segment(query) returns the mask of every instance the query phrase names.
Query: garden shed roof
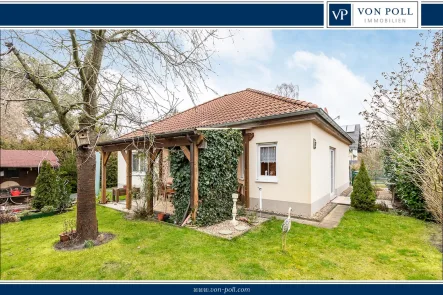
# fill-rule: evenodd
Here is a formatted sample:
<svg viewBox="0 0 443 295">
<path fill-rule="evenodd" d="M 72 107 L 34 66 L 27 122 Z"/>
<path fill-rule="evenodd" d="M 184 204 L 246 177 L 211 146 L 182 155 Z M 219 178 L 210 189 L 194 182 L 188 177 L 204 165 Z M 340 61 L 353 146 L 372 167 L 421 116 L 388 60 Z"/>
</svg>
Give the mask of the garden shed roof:
<svg viewBox="0 0 443 295">
<path fill-rule="evenodd" d="M 0 167 L 11 168 L 22 168 L 39 167 L 44 160 L 46 160 L 54 167 L 58 167 L 59 165 L 58 159 L 52 150 L 6 150 L 0 149 Z"/>
</svg>

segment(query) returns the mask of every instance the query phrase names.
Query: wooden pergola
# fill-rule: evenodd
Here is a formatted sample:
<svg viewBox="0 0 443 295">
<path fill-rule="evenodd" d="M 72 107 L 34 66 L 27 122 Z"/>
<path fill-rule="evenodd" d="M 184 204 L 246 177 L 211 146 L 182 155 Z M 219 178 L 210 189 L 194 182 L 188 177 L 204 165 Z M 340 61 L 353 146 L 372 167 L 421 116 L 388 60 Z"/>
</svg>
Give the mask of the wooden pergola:
<svg viewBox="0 0 443 295">
<path fill-rule="evenodd" d="M 131 138 L 120 139 L 98 143 L 102 155 L 101 168 L 102 173 L 101 186 L 101 203 L 107 203 L 106 190 L 106 165 L 112 152 L 120 152 L 126 163 L 126 208 L 131 210 L 132 202 L 132 150 L 146 150 L 148 154 L 147 161 L 148 185 L 149 183 L 148 192 L 147 209 L 149 213 L 153 213 L 153 196 L 154 164 L 158 156 L 164 154 L 160 152 L 166 148 L 180 147 L 187 159 L 189 160 L 191 169 L 191 183 L 190 206 L 192 214 L 192 219 L 195 221 L 199 198 L 198 191 L 199 167 L 198 163 L 199 153 L 199 148 L 203 147 L 204 139 L 203 135 L 196 130 L 184 131 L 166 134 L 161 134 L 154 136 L 143 136 Z M 249 180 L 247 176 L 249 170 L 248 166 L 249 158 L 249 140 L 252 139 L 251 134 L 244 133 L 244 137 L 245 167 L 245 183 L 244 190 L 246 207 L 249 207 Z M 162 179 L 163 168 L 161 164 L 159 168 L 160 179 Z"/>
</svg>

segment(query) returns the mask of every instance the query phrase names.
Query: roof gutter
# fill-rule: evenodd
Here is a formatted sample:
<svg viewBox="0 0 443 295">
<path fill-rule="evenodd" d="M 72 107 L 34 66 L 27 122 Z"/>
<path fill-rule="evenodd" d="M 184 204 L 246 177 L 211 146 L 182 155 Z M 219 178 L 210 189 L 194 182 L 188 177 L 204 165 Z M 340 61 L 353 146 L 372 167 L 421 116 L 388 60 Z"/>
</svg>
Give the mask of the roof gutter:
<svg viewBox="0 0 443 295">
<path fill-rule="evenodd" d="M 341 128 L 323 109 L 319 108 L 314 108 L 316 109 L 311 109 L 287 113 L 263 117 L 250 119 L 241 121 L 232 122 L 204 127 L 179 131 L 177 132 L 153 134 L 156 138 L 168 138 L 180 136 L 194 135 L 199 130 L 226 129 L 243 129 L 239 127 L 235 128 L 234 126 L 251 123 L 261 122 L 261 121 L 277 119 L 293 117 L 312 114 L 316 114 L 337 131 L 352 144 L 354 141 L 348 134 L 348 133 Z M 124 143 L 128 143 L 136 141 L 145 141 L 147 138 L 149 141 L 149 136 L 147 135 L 135 137 L 119 139 L 108 141 L 98 143 L 97 146 L 103 146 L 113 144 Z"/>
<path fill-rule="evenodd" d="M 304 115 L 314 114 L 318 115 L 332 127 L 338 131 L 342 135 L 352 143 L 355 141 L 326 113 L 323 109 L 319 108 L 314 108 L 316 109 L 311 109 L 282 114 L 250 119 L 242 121 L 232 122 L 216 125 L 210 126 L 214 129 L 219 128 L 227 128 L 231 126 L 235 126 L 243 124 L 254 123 L 267 120 L 286 118 L 299 116 Z"/>
</svg>

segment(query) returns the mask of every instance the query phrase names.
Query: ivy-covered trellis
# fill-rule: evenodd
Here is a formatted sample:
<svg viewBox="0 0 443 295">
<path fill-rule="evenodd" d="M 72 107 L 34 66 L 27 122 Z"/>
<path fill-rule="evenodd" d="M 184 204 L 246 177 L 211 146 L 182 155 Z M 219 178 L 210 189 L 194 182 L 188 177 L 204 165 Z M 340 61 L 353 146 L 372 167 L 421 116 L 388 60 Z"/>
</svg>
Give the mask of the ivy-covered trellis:
<svg viewBox="0 0 443 295">
<path fill-rule="evenodd" d="M 200 150 L 198 162 L 199 170 L 198 187 L 199 199 L 196 222 L 199 225 L 210 225 L 230 218 L 233 204 L 232 197 L 232 193 L 236 192 L 238 184 L 237 173 L 238 159 L 243 150 L 242 135 L 239 130 L 227 129 L 229 130 L 211 130 L 203 131 L 202 133 L 207 143 L 207 147 Z M 180 148 L 171 150 L 170 157 L 171 164 L 170 168 L 173 179 L 173 187 L 176 192 L 173 199 L 173 203 L 175 208 L 175 217 L 177 222 L 181 221 L 189 207 L 191 191 L 191 186 L 190 163 L 182 151 L 181 152 Z"/>
</svg>

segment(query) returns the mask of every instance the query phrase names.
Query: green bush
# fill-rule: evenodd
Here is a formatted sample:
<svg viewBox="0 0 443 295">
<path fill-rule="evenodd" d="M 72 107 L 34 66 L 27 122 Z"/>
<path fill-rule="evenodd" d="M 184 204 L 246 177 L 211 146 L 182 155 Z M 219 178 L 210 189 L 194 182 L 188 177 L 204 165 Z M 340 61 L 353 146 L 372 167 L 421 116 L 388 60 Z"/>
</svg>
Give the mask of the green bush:
<svg viewBox="0 0 443 295">
<path fill-rule="evenodd" d="M 77 172 L 76 157 L 76 153 L 74 152 L 67 152 L 69 153 L 65 153 L 64 158 L 60 159 L 60 165 L 59 172 L 60 170 L 60 175 L 64 177 L 68 182 L 70 190 L 69 192 L 75 193 L 77 190 Z"/>
<path fill-rule="evenodd" d="M 401 157 L 396 155 L 392 155 L 387 151 L 385 151 L 383 161 L 385 172 L 390 183 L 395 183 L 395 196 L 404 206 L 407 212 L 412 216 L 419 219 L 427 220 L 431 219 L 431 215 L 426 208 L 426 203 L 421 190 L 415 183 L 411 181 L 410 176 L 406 176 L 400 165 L 401 163 Z M 391 140 L 397 150 L 402 150 L 405 148 L 400 144 L 400 140 Z"/>
<path fill-rule="evenodd" d="M 106 179 L 107 187 L 117 187 L 118 185 L 118 160 L 117 153 L 112 153 L 109 158 L 107 165 L 106 174 Z"/>
<path fill-rule="evenodd" d="M 63 211 L 68 208 L 72 206 L 70 195 L 71 192 L 69 180 L 65 179 L 67 178 L 62 177 L 60 173 L 56 173 L 56 176 L 54 186 L 55 203 L 54 204 L 57 211 Z"/>
<path fill-rule="evenodd" d="M 425 201 L 421 189 L 416 185 L 410 181 L 403 175 L 399 173 L 396 177 L 395 195 L 402 203 L 406 209 L 410 214 L 416 218 L 426 220 L 431 219 L 431 214 L 427 210 Z"/>
<path fill-rule="evenodd" d="M 36 180 L 36 186 L 35 195 L 32 201 L 32 206 L 38 210 L 41 210 L 45 206 L 49 205 L 53 205 L 56 203 L 55 200 L 54 190 L 55 184 L 54 184 L 56 177 L 55 172 L 48 161 L 43 161 L 43 162 Z"/>
<path fill-rule="evenodd" d="M 370 179 L 365 166 L 364 161 L 362 161 L 359 171 L 357 175 L 354 180 L 353 190 L 351 194 L 351 206 L 359 210 L 368 211 L 373 211 L 376 209 L 375 204 L 376 199 L 376 195 L 371 184 Z"/>
<path fill-rule="evenodd" d="M 207 142 L 207 148 L 199 150 L 199 202 L 196 223 L 200 225 L 207 225 L 214 224 L 227 219 L 231 217 L 233 204 L 232 197 L 232 193 L 236 193 L 238 184 L 237 175 L 238 158 L 241 154 L 243 149 L 241 132 L 237 130 L 213 130 L 209 131 L 204 131 L 203 134 Z M 185 212 L 189 205 L 190 197 L 190 166 L 189 162 L 180 149 L 171 150 L 170 156 L 171 164 L 170 168 L 172 176 L 174 179 L 173 186 L 176 192 L 173 201 L 175 209 L 175 221 L 180 222 L 186 212 Z"/>
<path fill-rule="evenodd" d="M 52 206 L 44 206 L 40 211 L 43 213 L 48 213 L 56 211 L 54 210 L 56 209 Z"/>
<path fill-rule="evenodd" d="M 71 206 L 70 195 L 70 187 L 68 181 L 63 177 L 62 177 L 60 172 L 56 172 L 46 160 L 43 163 L 36 181 L 36 186 L 35 195 L 32 201 L 32 205 L 35 209 L 41 210 L 45 207 L 52 207 L 58 211 L 62 211 Z"/>
<path fill-rule="evenodd" d="M 84 243 L 84 248 L 90 248 L 94 247 L 94 242 L 91 240 L 86 240 Z"/>
</svg>

